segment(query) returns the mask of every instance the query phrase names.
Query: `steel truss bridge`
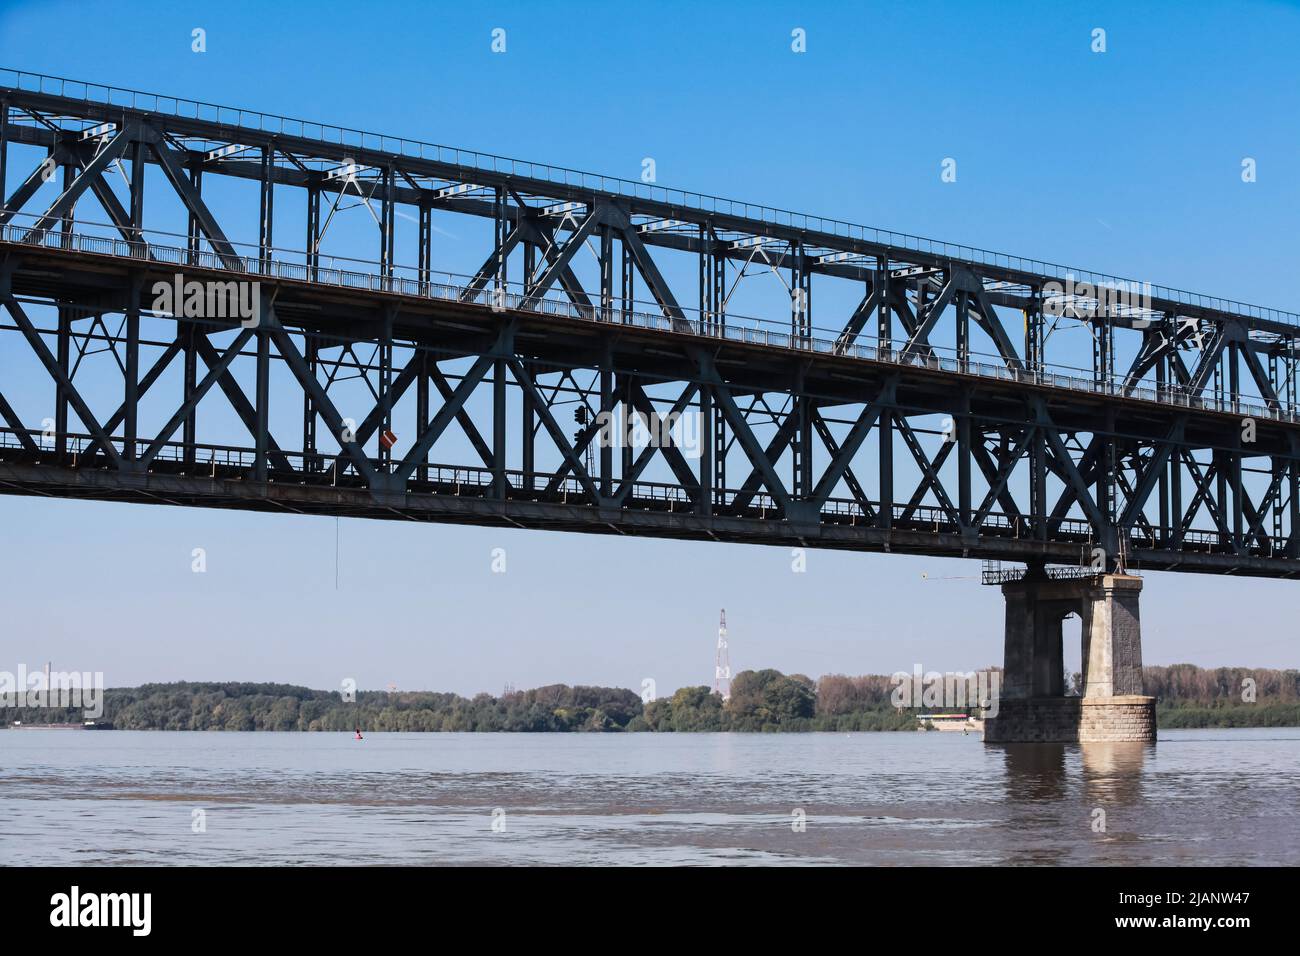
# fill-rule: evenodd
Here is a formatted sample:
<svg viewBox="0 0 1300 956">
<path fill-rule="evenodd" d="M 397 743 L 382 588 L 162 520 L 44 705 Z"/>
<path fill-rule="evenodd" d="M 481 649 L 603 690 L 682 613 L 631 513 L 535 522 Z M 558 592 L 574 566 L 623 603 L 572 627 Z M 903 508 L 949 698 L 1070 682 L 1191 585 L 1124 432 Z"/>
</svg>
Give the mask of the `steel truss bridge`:
<svg viewBox="0 0 1300 956">
<path fill-rule="evenodd" d="M 240 110 L 0 69 L 0 332 L 0 489 L 5 493 L 882 551 L 1076 565 L 1101 552 L 1106 565 L 1286 577 L 1300 570 L 1300 457 L 1295 384 L 1300 315 L 1156 287 L 1137 301 L 1106 295 L 1124 281 L 1060 266 L 632 182 Z M 159 308 L 156 286 L 179 281 L 257 293 L 261 305 L 253 323 L 213 306 Z M 700 441 L 609 442 L 607 417 L 693 421 Z M 434 242 L 482 246 L 463 274 L 435 269 Z M 374 253 L 346 261 L 323 251 L 341 233 Z M 739 287 L 758 305 L 745 315 L 732 302 Z"/>
</svg>

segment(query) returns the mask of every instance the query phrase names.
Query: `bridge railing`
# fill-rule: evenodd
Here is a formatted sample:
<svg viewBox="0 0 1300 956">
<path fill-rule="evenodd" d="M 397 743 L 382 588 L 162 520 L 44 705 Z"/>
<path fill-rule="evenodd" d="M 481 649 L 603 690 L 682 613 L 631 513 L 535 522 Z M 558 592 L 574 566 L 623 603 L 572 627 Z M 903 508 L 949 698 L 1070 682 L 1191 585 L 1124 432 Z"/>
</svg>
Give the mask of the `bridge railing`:
<svg viewBox="0 0 1300 956">
<path fill-rule="evenodd" d="M 128 110 L 206 121 L 233 131 L 241 129 L 314 140 L 332 145 L 410 157 L 463 168 L 540 181 L 751 221 L 757 225 L 778 226 L 953 260 L 1016 271 L 1051 279 L 1124 287 L 1144 284 L 1135 280 L 1025 257 L 822 217 L 643 182 L 446 146 L 228 106 L 0 67 L 0 88 L 39 93 Z M 1300 314 L 1159 285 L 1149 284 L 1153 296 L 1185 305 L 1280 323 L 1300 326 Z"/>
<path fill-rule="evenodd" d="M 490 468 L 429 462 L 422 464 L 410 481 L 409 492 L 482 496 L 494 486 L 495 472 Z M 292 472 L 276 474 L 279 479 L 293 478 L 308 484 L 362 486 L 352 462 L 339 452 L 323 451 L 302 452 L 282 449 L 276 452 L 298 466 Z M 557 482 L 553 473 L 505 469 L 512 499 L 591 503 L 582 482 L 568 474 Z M 256 465 L 257 449 L 244 446 L 204 443 L 193 445 L 188 453 L 194 473 L 228 478 L 248 473 Z M 896 529 L 941 534 L 959 534 L 962 529 L 952 513 L 941 506 L 896 504 L 891 507 L 891 526 Z M 695 503 L 681 485 L 637 480 L 630 490 L 624 508 L 691 511 Z M 1221 531 L 1187 530 L 1177 542 L 1156 540 L 1135 527 L 1129 531 L 1132 548 L 1168 548 L 1197 553 L 1233 553 L 1233 546 Z M 873 525 L 881 507 L 879 501 L 868 502 L 870 512 L 857 499 L 829 498 L 821 510 L 822 521 L 833 524 Z M 56 442 L 39 429 L 0 428 L 0 459 L 8 452 L 31 454 L 26 437 L 42 456 L 56 456 Z M 1025 517 L 989 512 L 979 530 L 985 536 L 1013 539 L 1032 539 L 1033 527 Z M 1077 544 L 1090 549 L 1095 536 L 1090 522 L 1079 517 L 1050 521 L 1052 542 Z M 89 434 L 65 433 L 63 459 L 74 468 L 102 463 L 102 450 L 87 458 L 87 451 L 98 443 Z M 750 495 L 745 517 L 780 520 L 781 508 L 767 492 Z M 187 461 L 187 447 L 180 441 L 167 441 L 154 459 L 176 465 Z M 1270 558 L 1282 550 L 1270 535 L 1266 547 L 1253 540 L 1247 551 Z M 738 489 L 724 489 L 716 494 L 716 505 L 731 506 L 744 493 Z M 120 435 L 110 437 L 116 452 L 125 454 L 126 442 Z M 150 440 L 143 435 L 136 446 L 142 449 Z"/>
<path fill-rule="evenodd" d="M 188 457 L 195 472 L 223 478 L 246 473 L 256 466 L 258 452 L 250 446 L 199 444 L 188 447 L 180 441 L 167 441 L 156 456 L 157 462 L 185 463 Z M 482 498 L 494 484 L 496 474 L 491 468 L 424 462 L 411 480 L 411 493 L 468 494 Z M 297 467 L 277 477 L 293 477 L 308 484 L 359 486 L 360 478 L 351 462 L 337 451 L 295 451 L 283 449 L 276 451 Z M 556 482 L 554 473 L 506 469 L 511 498 L 590 503 L 582 482 L 569 474 Z M 963 530 L 956 517 L 942 506 L 893 504 L 890 524 L 897 529 L 955 535 Z M 635 481 L 623 506 L 638 509 L 690 511 L 695 504 L 682 486 L 651 481 Z M 1175 542 L 1157 540 L 1134 527 L 1128 533 L 1135 548 L 1172 548 L 1199 553 L 1232 553 L 1232 544 L 1221 531 L 1189 530 Z M 825 523 L 873 524 L 880 510 L 880 501 L 866 502 L 871 511 L 855 498 L 828 498 L 821 512 Z M 6 451 L 29 452 L 24 436 L 44 455 L 56 455 L 55 440 L 39 429 L 0 428 L 0 459 Z M 980 526 L 981 535 L 1018 539 L 1035 536 L 1030 519 L 991 510 Z M 1052 534 L 1047 540 L 1091 547 L 1095 532 L 1086 518 L 1051 519 Z M 99 443 L 90 434 L 64 433 L 64 458 L 71 467 L 87 467 L 100 460 L 101 450 L 87 460 L 86 453 Z M 752 518 L 781 518 L 781 507 L 766 491 L 751 495 L 744 513 Z M 1249 552 L 1271 558 L 1282 550 L 1271 535 L 1265 545 L 1251 544 Z M 744 492 L 729 488 L 715 492 L 715 505 L 732 506 Z M 125 456 L 126 438 L 112 435 L 113 449 Z M 148 446 L 149 437 L 141 436 L 136 447 Z M 373 467 L 384 470 L 378 459 L 369 459 Z M 550 499 L 542 495 L 550 488 Z"/>
<path fill-rule="evenodd" d="M 983 561 L 981 576 L 981 583 L 985 585 L 1000 585 L 1025 579 L 1028 574 L 1028 567 L 1014 567 L 1004 568 L 999 560 Z M 1098 577 L 1106 573 L 1090 565 L 1084 564 L 1079 566 L 1067 565 L 1047 565 L 1042 570 L 1046 579 L 1054 581 Z M 1126 573 L 1136 575 L 1135 571 L 1129 569 Z"/>
<path fill-rule="evenodd" d="M 973 353 L 965 358 L 943 346 L 930 346 L 928 354 L 918 352 L 906 357 L 900 349 L 867 337 L 846 346 L 836 339 L 797 335 L 778 329 L 768 320 L 729 314 L 720 322 L 708 316 L 702 321 L 697 310 L 683 309 L 684 318 L 617 306 L 580 306 L 554 292 L 540 298 L 526 293 L 521 285 L 475 288 L 472 277 L 430 272 L 441 280 L 355 271 L 334 266 L 329 258 L 319 265 L 168 245 L 9 223 L 0 228 L 0 241 L 81 254 L 150 261 L 166 265 L 229 272 L 256 279 L 269 278 L 482 306 L 496 311 L 516 310 L 571 319 L 615 323 L 667 333 L 711 337 L 745 344 L 921 368 L 1003 381 L 1080 391 L 1262 419 L 1293 422 L 1300 420 L 1300 409 L 1290 402 L 1271 403 L 1241 395 L 1198 395 L 1179 385 L 1127 385 L 1118 377 L 1098 380 L 1090 371 L 1053 364 L 1030 369 L 1010 366 L 1001 358 Z"/>
</svg>

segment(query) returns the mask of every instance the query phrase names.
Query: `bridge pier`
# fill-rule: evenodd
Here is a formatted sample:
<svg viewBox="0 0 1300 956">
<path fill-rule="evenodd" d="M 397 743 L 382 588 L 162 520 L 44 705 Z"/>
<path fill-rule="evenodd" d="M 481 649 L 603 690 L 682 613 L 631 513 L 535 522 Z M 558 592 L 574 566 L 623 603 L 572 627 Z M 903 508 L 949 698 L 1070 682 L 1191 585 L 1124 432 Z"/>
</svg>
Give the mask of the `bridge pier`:
<svg viewBox="0 0 1300 956">
<path fill-rule="evenodd" d="M 1062 580 L 1048 580 L 1040 571 L 1002 586 L 1006 607 L 1004 675 L 997 716 L 985 720 L 986 743 L 1039 742 L 1151 741 L 1155 740 L 1154 698 L 1143 695 L 1139 606 L 1142 579 L 1117 573 Z M 1072 612 L 1081 617 L 1083 696 L 1064 697 L 1062 620 Z"/>
</svg>

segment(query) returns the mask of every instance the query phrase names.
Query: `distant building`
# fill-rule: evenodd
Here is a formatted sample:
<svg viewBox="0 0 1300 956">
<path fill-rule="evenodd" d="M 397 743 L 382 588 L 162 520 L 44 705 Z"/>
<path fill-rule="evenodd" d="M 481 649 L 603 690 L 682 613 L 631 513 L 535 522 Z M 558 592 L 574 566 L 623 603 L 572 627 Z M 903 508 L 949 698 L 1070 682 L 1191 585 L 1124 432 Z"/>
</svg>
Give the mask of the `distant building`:
<svg viewBox="0 0 1300 956">
<path fill-rule="evenodd" d="M 984 723 L 983 718 L 964 713 L 948 713 L 946 714 L 918 714 L 917 719 L 924 729 L 931 729 L 941 731 L 951 731 L 982 732 Z"/>
</svg>

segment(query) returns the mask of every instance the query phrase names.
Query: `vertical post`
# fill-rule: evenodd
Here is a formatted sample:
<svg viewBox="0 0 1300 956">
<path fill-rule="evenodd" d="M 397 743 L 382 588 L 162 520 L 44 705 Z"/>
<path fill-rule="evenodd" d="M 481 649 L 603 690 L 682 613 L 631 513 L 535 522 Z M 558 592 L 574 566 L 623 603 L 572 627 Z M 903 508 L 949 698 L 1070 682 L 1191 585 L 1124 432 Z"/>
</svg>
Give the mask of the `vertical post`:
<svg viewBox="0 0 1300 956">
<path fill-rule="evenodd" d="M 1233 412 L 1237 411 L 1241 394 L 1240 375 L 1240 354 L 1241 346 L 1234 341 L 1229 343 L 1228 350 L 1229 396 Z"/>
<path fill-rule="evenodd" d="M 801 245 L 793 243 L 790 250 L 791 260 L 792 328 L 792 335 L 803 341 L 810 337 L 811 328 L 810 309 L 810 277 L 808 273 L 806 259 Z"/>
<path fill-rule="evenodd" d="M 428 293 L 427 284 L 431 282 L 432 240 L 432 225 L 431 221 L 432 209 L 422 197 L 418 213 L 419 222 L 418 249 L 418 279 L 422 293 Z"/>
<path fill-rule="evenodd" d="M 600 373 L 600 414 L 605 417 L 595 423 L 597 428 L 595 440 L 599 443 L 600 495 L 607 499 L 613 495 L 613 453 L 612 442 L 608 440 L 612 430 L 607 425 L 613 413 L 614 402 L 613 385 L 613 355 L 612 340 L 607 338 Z"/>
<path fill-rule="evenodd" d="M 143 279 L 135 274 L 129 282 L 130 295 L 126 316 L 126 355 L 124 372 L 125 386 L 124 404 L 126 408 L 124 452 L 123 457 L 129 462 L 134 463 L 136 459 L 138 389 L 139 333 L 139 304 Z"/>
<path fill-rule="evenodd" d="M 382 204 L 381 267 L 382 275 L 386 278 L 392 278 L 394 271 L 395 203 L 394 198 L 394 169 L 391 163 L 383 170 L 383 199 Z"/>
<path fill-rule="evenodd" d="M 893 488 L 893 440 L 894 408 L 887 407 L 882 410 L 876 429 L 878 436 L 879 491 L 880 495 L 878 522 L 881 529 L 890 529 L 892 525 L 892 513 L 894 501 Z"/>
<path fill-rule="evenodd" d="M 600 252 L 599 256 L 600 280 L 600 320 L 607 322 L 612 321 L 613 305 L 613 239 L 611 226 L 603 223 L 600 227 Z"/>
<path fill-rule="evenodd" d="M 725 315 L 727 291 L 726 286 L 726 256 L 719 250 L 715 248 L 711 254 L 712 272 L 712 294 L 711 309 L 714 326 L 718 334 L 723 335 L 725 328 Z"/>
<path fill-rule="evenodd" d="M 416 424 L 415 435 L 419 436 L 429 424 L 429 358 L 427 350 L 422 346 L 417 346 L 419 350 L 419 370 L 417 379 Z M 418 480 L 423 483 L 428 483 L 428 474 L 427 455 L 425 455 L 417 471 Z"/>
<path fill-rule="evenodd" d="M 1095 498 L 1097 506 L 1105 523 L 1105 527 L 1098 530 L 1106 556 L 1106 571 L 1110 573 L 1115 567 L 1115 561 L 1118 556 L 1119 543 L 1115 534 L 1116 476 L 1119 465 L 1117 443 L 1115 432 L 1115 411 L 1113 405 L 1107 407 L 1104 414 L 1103 457 L 1104 466 L 1097 471 Z"/>
<path fill-rule="evenodd" d="M 712 401 L 714 419 L 712 428 L 714 441 L 714 449 L 713 453 L 715 504 L 723 504 L 727 485 L 726 464 L 728 445 L 727 439 L 728 429 L 724 411 L 720 402 Z"/>
<path fill-rule="evenodd" d="M 963 371 L 967 369 L 969 357 L 969 316 L 970 306 L 968 294 L 964 289 L 957 292 L 956 301 L 957 308 L 956 325 L 956 347 L 958 367 Z"/>
<path fill-rule="evenodd" d="M 795 390 L 792 397 L 791 414 L 796 417 L 796 430 L 791 442 L 792 458 L 792 480 L 790 494 L 791 499 L 803 499 L 811 490 L 812 483 L 811 476 L 812 414 L 813 402 L 804 391 L 805 385 L 803 372 L 801 369 L 796 377 Z"/>
<path fill-rule="evenodd" d="M 500 295 L 504 295 L 508 288 L 507 257 L 502 254 L 508 234 L 508 229 L 505 218 L 505 190 L 499 186 L 494 190 L 494 212 L 495 244 L 497 267 L 496 285 Z"/>
<path fill-rule="evenodd" d="M 635 310 L 635 282 L 634 263 L 626 242 L 620 242 L 622 253 L 621 286 L 622 320 L 625 324 L 631 321 L 632 314 Z"/>
<path fill-rule="evenodd" d="M 506 499 L 509 487 L 506 472 L 508 456 L 507 403 L 507 361 L 515 352 L 512 326 L 507 325 L 496 348 L 493 379 L 493 480 L 496 495 L 501 501 Z M 520 387 L 521 393 L 528 390 Z"/>
<path fill-rule="evenodd" d="M 1045 329 L 1046 323 L 1043 308 L 1041 289 L 1036 289 L 1034 295 L 1034 310 L 1031 317 L 1031 324 L 1033 331 L 1035 362 L 1035 371 L 1039 372 L 1047 362 L 1045 351 L 1046 346 Z"/>
<path fill-rule="evenodd" d="M 58 327 L 57 358 L 58 366 L 66 376 L 70 369 L 70 342 L 72 326 L 72 307 L 61 303 L 58 307 Z M 67 440 L 68 420 L 68 397 L 65 388 L 60 384 L 56 384 L 55 426 L 56 440 L 56 454 L 61 462 L 66 455 L 68 450 Z"/>
<path fill-rule="evenodd" d="M 60 231 L 62 235 L 62 244 L 66 248 L 69 243 L 75 220 L 75 202 L 60 220 Z M 72 185 L 76 178 L 77 167 L 70 157 L 63 165 L 63 188 L 66 192 Z"/>
<path fill-rule="evenodd" d="M 1228 482 L 1230 469 L 1229 453 L 1221 449 L 1216 449 L 1213 454 L 1213 459 L 1218 463 L 1215 494 L 1220 515 L 1225 526 L 1224 530 L 1220 536 L 1222 546 L 1226 549 L 1234 547 L 1231 538 L 1231 523 L 1227 512 Z"/>
<path fill-rule="evenodd" d="M 1234 548 L 1240 550 L 1246 545 L 1243 539 L 1245 510 L 1242 492 L 1242 471 L 1243 455 L 1240 429 L 1235 427 L 1232 431 L 1233 437 L 1233 447 L 1228 453 L 1231 458 L 1232 529 Z M 1261 500 L 1258 505 L 1262 509 L 1267 507 L 1267 501 Z"/>
<path fill-rule="evenodd" d="M 623 420 L 620 424 L 619 437 L 621 452 L 621 474 L 626 475 L 630 474 L 633 466 L 632 441 L 630 441 L 632 417 L 635 413 L 632 399 L 634 378 L 630 375 L 623 375 L 622 383 Z"/>
<path fill-rule="evenodd" d="M 254 481 L 261 483 L 267 482 L 267 461 L 269 418 L 269 382 L 270 338 L 266 329 L 259 327 L 256 333 L 257 341 L 257 360 L 255 394 L 256 414 Z"/>
<path fill-rule="evenodd" d="M 707 228 L 702 222 L 698 228 L 698 279 L 699 301 L 698 312 L 701 334 L 707 334 L 712 324 L 712 318 L 710 314 L 710 304 L 711 298 L 710 281 L 712 273 L 710 268 L 707 235 Z"/>
<path fill-rule="evenodd" d="M 270 268 L 269 262 L 273 245 L 274 147 L 265 145 L 262 150 L 259 231 L 259 257 L 261 265 L 261 272 L 269 274 Z"/>
<path fill-rule="evenodd" d="M 1274 395 L 1278 397 L 1278 400 L 1269 399 L 1266 403 L 1269 408 L 1275 410 L 1280 408 L 1280 400 L 1283 390 L 1279 373 L 1279 364 L 1277 352 L 1270 352 L 1267 357 L 1267 371 L 1268 379 Z"/>
<path fill-rule="evenodd" d="M 319 252 L 321 199 L 320 190 L 314 179 L 308 187 L 307 208 L 306 263 L 310 281 L 318 281 L 320 256 Z"/>
<path fill-rule="evenodd" d="M 1182 447 L 1177 447 L 1171 455 L 1168 467 L 1169 479 L 1169 490 L 1171 521 L 1171 540 L 1179 535 L 1184 512 L 1182 492 Z"/>
<path fill-rule="evenodd" d="M 961 405 L 957 423 L 959 499 L 958 507 L 960 524 L 963 529 L 970 528 L 972 512 L 971 464 L 972 460 L 972 435 L 970 407 L 970 388 L 963 388 L 961 396 Z"/>
<path fill-rule="evenodd" d="M 708 517 L 712 514 L 714 497 L 714 427 L 712 394 L 706 386 L 699 389 L 698 402 L 698 413 L 700 417 L 700 447 L 701 451 L 698 469 L 698 479 L 700 487 L 700 496 L 696 508 L 697 515 Z"/>
<path fill-rule="evenodd" d="M 1296 372 L 1300 372 L 1300 363 L 1296 363 L 1296 342 L 1294 338 L 1287 338 L 1287 356 L 1283 361 L 1287 369 L 1287 407 L 1293 416 L 1296 411 Z"/>
<path fill-rule="evenodd" d="M 1300 555 L 1300 459 L 1292 457 L 1289 463 L 1289 525 L 1290 535 L 1288 541 L 1288 557 L 1294 558 Z"/>
<path fill-rule="evenodd" d="M 803 277 L 803 293 L 802 298 L 805 329 L 805 334 L 811 339 L 813 327 L 811 289 L 812 271 L 808 266 L 808 260 L 804 255 L 801 273 Z"/>
<path fill-rule="evenodd" d="M 379 399 L 381 412 L 380 435 L 392 428 L 392 403 L 393 329 L 397 309 L 388 306 L 384 311 L 380 327 L 380 337 L 378 354 L 379 368 Z M 388 473 L 392 455 L 392 448 L 387 447 L 384 441 L 377 441 L 379 469 L 382 473 Z"/>
<path fill-rule="evenodd" d="M 915 309 L 918 324 L 923 323 L 929 307 L 929 285 L 916 278 L 916 280 L 905 280 L 899 285 L 900 301 L 906 301 L 906 290 L 908 285 L 914 286 L 916 292 Z M 949 274 L 944 272 L 944 279 L 946 283 Z"/>
<path fill-rule="evenodd" d="M 789 247 L 790 267 L 791 323 L 790 331 L 791 337 L 791 345 L 796 345 L 795 340 L 802 337 L 802 324 L 800 304 L 800 292 L 802 285 L 799 270 L 800 260 L 797 243 L 791 242 Z M 798 443 L 797 438 L 794 446 L 796 457 L 798 453 L 797 449 Z"/>
<path fill-rule="evenodd" d="M 1041 289 L 1034 285 L 1030 290 L 1030 306 L 1023 311 L 1025 324 L 1024 329 L 1024 342 L 1023 353 L 1026 370 L 1032 373 L 1037 371 L 1040 363 L 1039 347 L 1040 343 L 1041 311 Z"/>
<path fill-rule="evenodd" d="M 1104 373 L 1107 393 L 1112 390 L 1115 376 L 1114 356 L 1115 356 L 1114 340 L 1115 326 L 1109 315 L 1104 315 L 1102 320 L 1104 329 L 1105 353 L 1105 362 Z"/>
<path fill-rule="evenodd" d="M 533 279 L 536 272 L 536 247 L 534 243 L 525 239 L 522 244 L 523 248 L 523 293 L 526 295 L 532 291 L 533 285 Z"/>
<path fill-rule="evenodd" d="M 525 388 L 520 388 L 522 407 L 521 437 L 522 441 L 521 454 L 521 466 L 524 473 L 524 485 L 530 493 L 534 489 L 536 420 L 534 404 L 530 392 Z M 529 377 L 533 377 L 533 369 L 525 363 L 525 369 Z"/>
<path fill-rule="evenodd" d="M 800 399 L 800 497 L 805 498 L 813 492 L 813 417 L 816 412 L 816 402 L 805 394 Z"/>
<path fill-rule="evenodd" d="M 136 241 L 143 241 L 143 209 L 145 178 L 144 143 L 137 138 L 131 145 L 130 217 L 131 237 Z"/>
<path fill-rule="evenodd" d="M 892 315 L 890 305 L 891 288 L 889 278 L 887 257 L 883 255 L 877 256 L 873 282 L 874 288 L 880 291 L 877 309 L 877 342 L 882 358 L 887 358 L 892 352 Z"/>
<path fill-rule="evenodd" d="M 493 496 L 499 500 L 505 501 L 507 491 L 506 468 L 508 435 L 507 430 L 506 405 L 507 398 L 506 383 L 506 357 L 499 353 L 495 358 L 493 369 L 493 399 L 492 403 L 493 417 Z"/>
<path fill-rule="evenodd" d="M 1046 541 L 1048 536 L 1048 525 L 1050 517 L 1050 509 L 1047 497 L 1047 460 L 1046 439 L 1042 428 L 1034 425 L 1031 441 L 1031 509 L 1030 520 L 1033 526 L 1033 536 L 1035 540 Z M 1026 409 L 1026 421 L 1032 420 L 1030 413 Z"/>
<path fill-rule="evenodd" d="M 303 448 L 304 456 L 303 467 L 305 472 L 316 471 L 319 465 L 316 453 L 317 421 L 316 411 L 309 389 L 303 389 Z M 304 332 L 304 359 L 308 369 L 308 373 L 313 379 L 317 377 L 319 343 L 316 336 L 310 332 Z"/>
<path fill-rule="evenodd" d="M 201 242 L 201 233 L 198 221 L 192 210 L 188 210 L 187 223 L 187 236 L 188 264 L 193 265 L 197 264 Z M 201 193 L 202 183 L 202 167 L 196 161 L 189 166 L 191 184 L 196 191 Z"/>
<path fill-rule="evenodd" d="M 1162 467 L 1159 474 L 1157 492 L 1159 500 L 1159 528 L 1164 542 L 1168 542 L 1170 537 L 1169 476 L 1170 469 Z M 1165 395 L 1167 384 L 1167 357 L 1162 355 L 1156 360 L 1155 367 L 1157 396 Z M 1169 457 L 1169 461 L 1176 469 L 1178 457 L 1178 449 L 1176 445 Z"/>
<path fill-rule="evenodd" d="M 7 181 L 7 159 L 9 135 L 9 106 L 7 98 L 0 98 L 0 206 L 8 196 Z"/>
<path fill-rule="evenodd" d="M 187 406 L 197 387 L 197 357 L 196 338 L 201 332 L 193 322 L 187 322 L 178 325 L 177 335 L 181 338 L 184 358 L 183 379 L 183 401 Z M 196 417 L 195 412 L 192 407 L 186 414 L 183 426 L 183 461 L 187 474 L 191 472 L 196 463 Z"/>
<path fill-rule="evenodd" d="M 1098 316 L 1092 315 L 1090 324 L 1092 328 L 1094 385 L 1100 390 L 1106 379 L 1105 371 L 1107 362 L 1106 351 L 1107 342 L 1106 335 L 1108 324 Z"/>
<path fill-rule="evenodd" d="M 1271 479 L 1270 486 L 1276 486 L 1277 490 L 1267 505 L 1271 511 L 1272 526 L 1269 544 L 1269 553 L 1273 554 L 1279 551 L 1281 545 L 1285 543 L 1285 538 L 1283 530 L 1282 501 L 1282 482 L 1286 475 L 1286 469 L 1282 460 L 1277 457 L 1271 457 Z"/>
</svg>

